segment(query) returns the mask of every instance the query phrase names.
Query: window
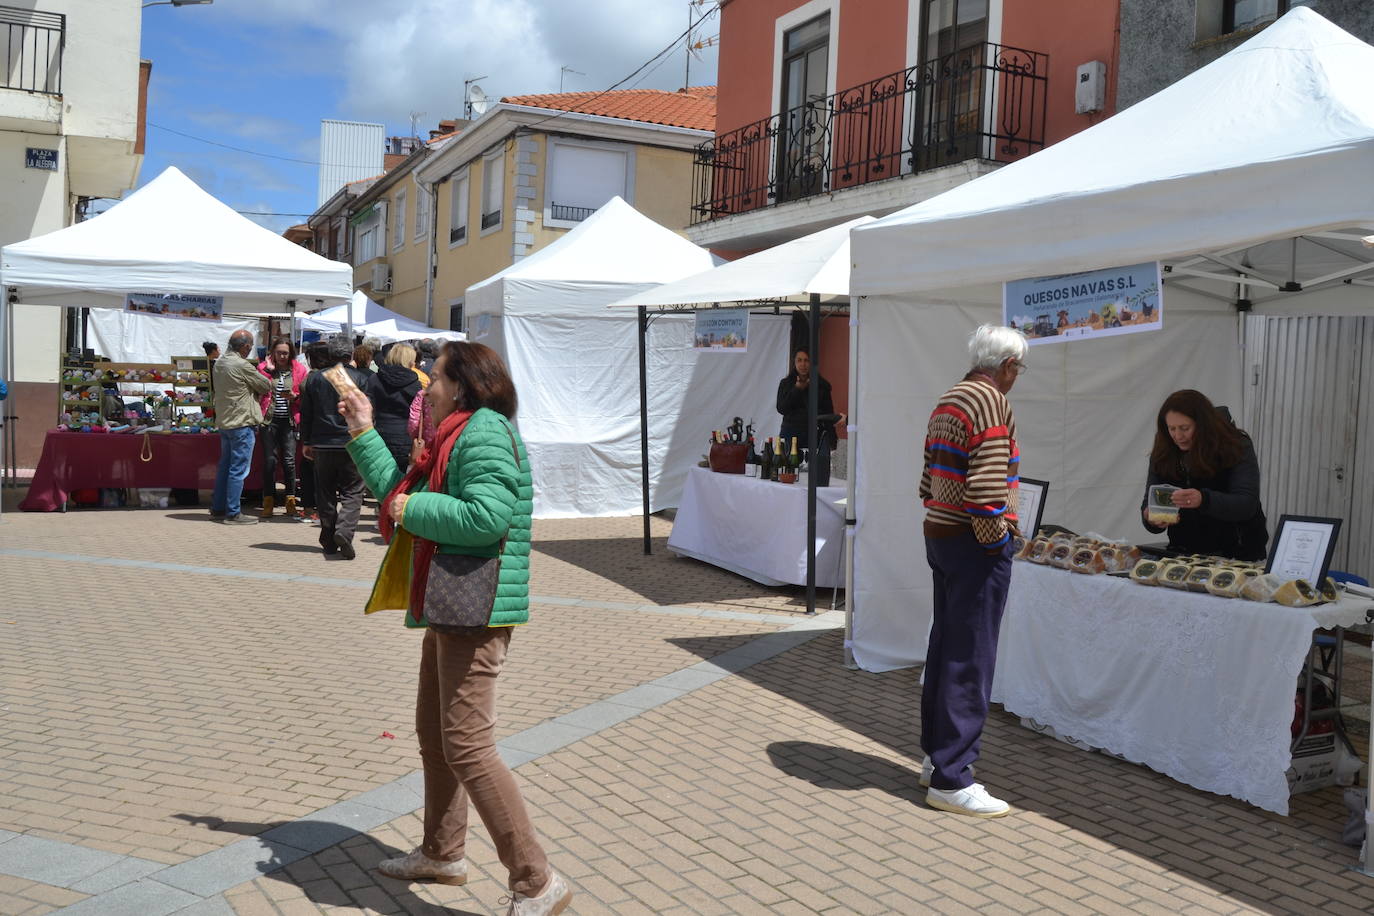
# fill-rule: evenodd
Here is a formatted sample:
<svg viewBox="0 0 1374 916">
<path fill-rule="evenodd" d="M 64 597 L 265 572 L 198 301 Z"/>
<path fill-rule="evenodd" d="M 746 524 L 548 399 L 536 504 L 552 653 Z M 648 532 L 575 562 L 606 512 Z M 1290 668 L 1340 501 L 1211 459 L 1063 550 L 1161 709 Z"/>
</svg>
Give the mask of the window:
<svg viewBox="0 0 1374 916">
<path fill-rule="evenodd" d="M 394 198 L 394 229 L 392 239 L 392 250 L 399 250 L 405 243 L 406 215 L 406 190 L 400 190 Z"/>
<path fill-rule="evenodd" d="M 358 227 L 358 240 L 357 245 L 358 265 L 377 257 L 377 236 L 379 227 L 375 220 L 370 224 Z"/>
<path fill-rule="evenodd" d="M 634 147 L 611 144 L 597 144 L 549 139 L 548 173 L 546 186 L 544 220 L 545 225 L 569 227 L 586 218 L 615 196 L 619 196 L 633 204 L 634 171 Z"/>
<path fill-rule="evenodd" d="M 463 300 L 459 299 L 450 303 L 449 310 L 449 320 L 448 329 L 455 331 L 463 331 L 464 304 Z"/>
<path fill-rule="evenodd" d="M 414 237 L 417 241 L 425 237 L 428 231 L 430 220 L 430 212 L 432 200 L 431 196 L 416 180 L 416 199 Z"/>
<path fill-rule="evenodd" d="M 826 168 L 826 137 L 828 133 L 828 85 L 830 16 L 828 12 L 783 33 L 783 49 L 777 173 L 778 200 L 789 200 L 817 193 L 822 189 Z"/>
<path fill-rule="evenodd" d="M 333 235 L 333 258 L 337 260 L 344 256 L 346 252 L 345 244 L 347 236 L 343 222 L 338 222 L 335 227 Z"/>
<path fill-rule="evenodd" d="M 461 175 L 453 178 L 450 183 L 450 217 L 449 240 L 450 246 L 455 246 L 466 241 L 467 232 L 469 201 L 469 176 L 465 170 Z"/>
<path fill-rule="evenodd" d="M 481 226 L 482 231 L 494 229 L 500 226 L 502 221 L 504 182 L 504 152 L 483 159 L 482 207 Z"/>
<path fill-rule="evenodd" d="M 1316 0 L 1198 0 L 1196 7 L 1196 39 L 1201 41 L 1222 36 L 1238 31 L 1246 31 L 1268 23 L 1298 6 L 1313 6 Z"/>
</svg>

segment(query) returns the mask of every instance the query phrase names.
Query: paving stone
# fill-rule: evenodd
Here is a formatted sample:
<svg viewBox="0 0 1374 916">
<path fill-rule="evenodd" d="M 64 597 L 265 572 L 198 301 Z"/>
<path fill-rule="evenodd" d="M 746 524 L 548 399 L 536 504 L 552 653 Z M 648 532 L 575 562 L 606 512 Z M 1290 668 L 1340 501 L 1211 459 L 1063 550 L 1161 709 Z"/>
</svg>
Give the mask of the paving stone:
<svg viewBox="0 0 1374 916">
<path fill-rule="evenodd" d="M 67 907 L 62 911 L 65 916 L 164 916 L 199 902 L 200 898 L 195 895 L 151 879 L 143 879 L 106 893 L 91 897 Z"/>
</svg>

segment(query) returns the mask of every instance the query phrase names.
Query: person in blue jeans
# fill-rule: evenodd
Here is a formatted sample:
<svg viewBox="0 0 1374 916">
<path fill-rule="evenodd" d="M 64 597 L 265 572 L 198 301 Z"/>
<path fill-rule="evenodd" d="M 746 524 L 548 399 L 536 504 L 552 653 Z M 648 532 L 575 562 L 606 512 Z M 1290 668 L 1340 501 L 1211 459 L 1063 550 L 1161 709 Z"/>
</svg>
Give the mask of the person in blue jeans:
<svg viewBox="0 0 1374 916">
<path fill-rule="evenodd" d="M 255 340 L 250 332 L 242 330 L 232 333 L 228 343 L 228 352 L 213 364 L 213 386 L 215 418 L 221 441 L 221 449 L 210 515 L 228 524 L 255 524 L 259 519 L 241 512 L 241 496 L 244 482 L 250 470 L 257 429 L 262 421 L 261 396 L 270 392 L 271 384 L 247 358 Z"/>
</svg>

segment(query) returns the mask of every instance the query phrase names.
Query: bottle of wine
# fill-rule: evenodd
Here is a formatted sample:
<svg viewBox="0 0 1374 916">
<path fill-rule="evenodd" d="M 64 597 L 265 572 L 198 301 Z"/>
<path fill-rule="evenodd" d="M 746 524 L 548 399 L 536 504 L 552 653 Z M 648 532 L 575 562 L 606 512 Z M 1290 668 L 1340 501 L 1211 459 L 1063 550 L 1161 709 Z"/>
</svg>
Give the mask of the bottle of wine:
<svg viewBox="0 0 1374 916">
<path fill-rule="evenodd" d="M 763 449 L 760 474 L 761 479 L 771 479 L 773 467 L 773 455 L 771 439 L 766 439 Z"/>
<path fill-rule="evenodd" d="M 786 457 L 782 441 L 780 437 L 774 437 L 774 459 L 771 478 L 774 482 L 779 481 L 780 475 L 785 465 Z"/>
<path fill-rule="evenodd" d="M 788 459 L 788 470 L 795 473 L 799 470 L 801 463 L 799 452 L 799 444 L 798 437 L 793 436 L 791 440 L 791 447 Z"/>
</svg>

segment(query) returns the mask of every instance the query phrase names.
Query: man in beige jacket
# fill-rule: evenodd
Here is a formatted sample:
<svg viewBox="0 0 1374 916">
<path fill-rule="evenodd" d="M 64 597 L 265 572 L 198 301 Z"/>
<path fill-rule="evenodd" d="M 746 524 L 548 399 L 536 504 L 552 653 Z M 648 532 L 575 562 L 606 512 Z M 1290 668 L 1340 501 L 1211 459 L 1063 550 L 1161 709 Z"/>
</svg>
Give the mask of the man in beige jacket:
<svg viewBox="0 0 1374 916">
<path fill-rule="evenodd" d="M 221 442 L 220 455 L 210 514 L 228 524 L 255 524 L 259 519 L 242 513 L 240 505 L 243 485 L 249 472 L 256 439 L 256 431 L 262 420 L 260 397 L 270 391 L 271 383 L 247 358 L 255 339 L 250 332 L 241 330 L 233 333 L 228 341 L 228 351 L 213 364 L 213 386 L 215 418 Z"/>
</svg>

